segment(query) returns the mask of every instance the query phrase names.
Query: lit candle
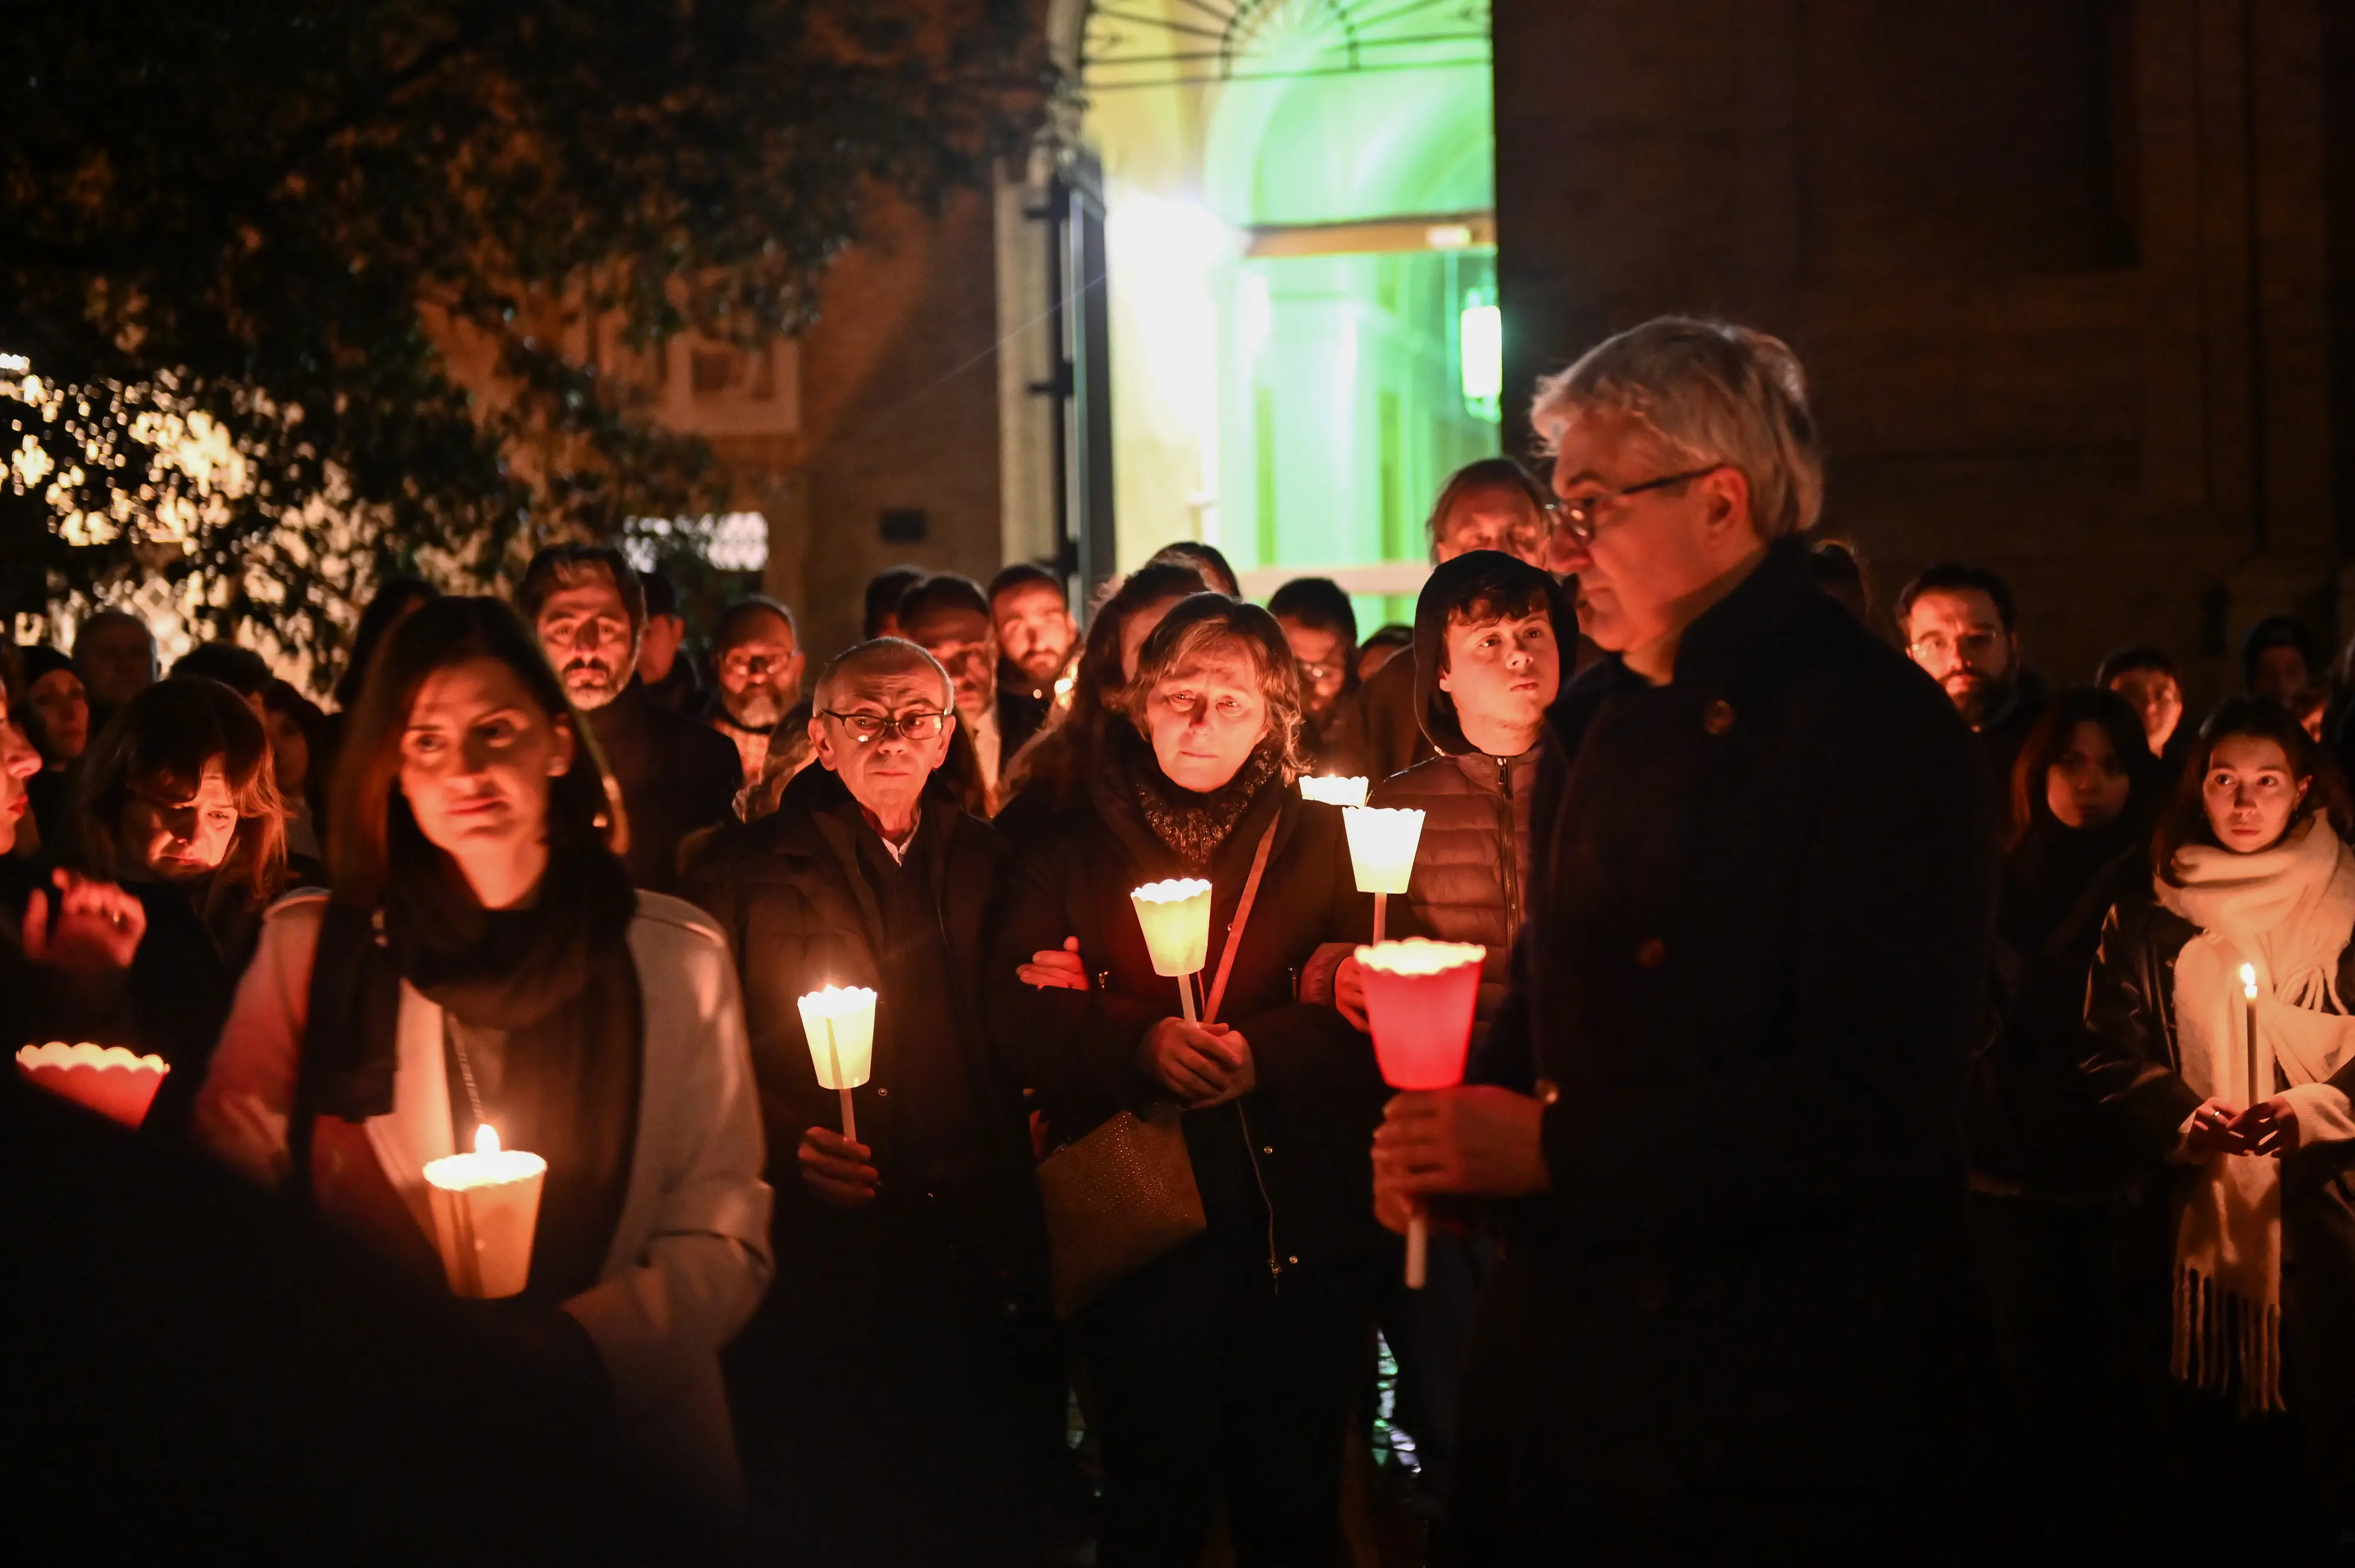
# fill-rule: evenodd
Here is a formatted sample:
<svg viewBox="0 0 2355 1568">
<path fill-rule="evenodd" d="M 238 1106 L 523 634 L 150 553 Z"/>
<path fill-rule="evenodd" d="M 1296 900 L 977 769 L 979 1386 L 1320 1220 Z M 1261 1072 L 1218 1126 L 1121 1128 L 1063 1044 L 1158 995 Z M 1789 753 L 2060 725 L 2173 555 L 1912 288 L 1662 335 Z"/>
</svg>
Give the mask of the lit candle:
<svg viewBox="0 0 2355 1568">
<path fill-rule="evenodd" d="M 1462 1083 L 1473 1025 L 1484 948 L 1479 945 L 1429 941 L 1417 938 L 1357 948 L 1365 992 L 1365 1004 L 1379 1065 L 1386 1083 L 1401 1090 L 1433 1090 Z M 1409 1288 L 1423 1288 L 1427 1272 L 1428 1223 L 1420 1203 L 1409 1222 L 1405 1281 Z"/>
<path fill-rule="evenodd" d="M 1363 807 L 1367 800 L 1369 783 L 1367 778 L 1315 777 L 1304 776 L 1298 781 L 1303 799 L 1346 807 Z"/>
<path fill-rule="evenodd" d="M 1212 885 L 1204 879 L 1168 879 L 1133 889 L 1132 898 L 1156 975 L 1178 979 L 1183 1015 L 1189 1022 L 1197 1020 L 1190 979 L 1206 966 Z"/>
<path fill-rule="evenodd" d="M 2254 965 L 2245 963 L 2241 966 L 2240 974 L 2243 988 L 2246 1008 L 2245 1037 L 2250 1105 L 2254 1106 L 2269 1097 L 2259 1084 L 2259 1055 L 2257 1033 L 2257 1007 L 2258 992 L 2257 975 Z"/>
<path fill-rule="evenodd" d="M 830 985 L 821 991 L 805 994 L 796 1000 L 820 1086 L 839 1091 L 844 1139 L 858 1141 L 852 1090 L 868 1081 L 871 1072 L 877 992 L 865 987 L 840 988 Z"/>
<path fill-rule="evenodd" d="M 423 1171 L 439 1247 L 453 1294 L 463 1298 L 490 1299 L 516 1296 L 527 1286 L 547 1162 L 539 1155 L 501 1149 L 496 1131 L 485 1123 L 477 1128 L 474 1153 L 452 1155 L 428 1162 Z"/>
<path fill-rule="evenodd" d="M 170 1065 L 156 1054 L 138 1055 L 123 1047 L 53 1042 L 37 1046 L 25 1045 L 16 1054 L 20 1073 L 37 1086 L 136 1130 L 142 1124 Z"/>
<path fill-rule="evenodd" d="M 1375 895 L 1374 940 L 1379 945 L 1385 937 L 1386 896 L 1408 890 L 1425 814 L 1420 810 L 1378 809 L 1357 806 L 1345 809 L 1345 822 L 1357 888 Z"/>
</svg>

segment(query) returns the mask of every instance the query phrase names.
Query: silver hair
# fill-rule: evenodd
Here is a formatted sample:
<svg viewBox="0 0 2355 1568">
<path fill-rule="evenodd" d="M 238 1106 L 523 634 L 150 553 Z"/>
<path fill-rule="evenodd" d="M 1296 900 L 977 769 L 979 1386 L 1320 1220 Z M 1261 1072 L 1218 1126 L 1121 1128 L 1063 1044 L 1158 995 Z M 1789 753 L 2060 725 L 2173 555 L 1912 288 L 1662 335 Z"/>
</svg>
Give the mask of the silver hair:
<svg viewBox="0 0 2355 1568">
<path fill-rule="evenodd" d="M 812 708 L 823 710 L 832 704 L 834 687 L 846 676 L 866 671 L 893 674 L 928 671 L 941 681 L 945 711 L 955 710 L 955 686 L 944 668 L 926 649 L 901 638 L 883 637 L 857 643 L 826 663 L 812 689 Z"/>
<path fill-rule="evenodd" d="M 1591 410 L 1630 415 L 1646 428 L 1679 463 L 1723 462 L 1742 471 L 1749 483 L 1753 518 L 1760 535 L 1770 539 L 1803 532 L 1817 521 L 1824 493 L 1823 458 L 1799 361 L 1781 339 L 1720 321 L 1665 315 L 1617 334 L 1591 349 L 1566 370 L 1540 381 L 1530 419 L 1549 450 L 1572 418 Z"/>
</svg>

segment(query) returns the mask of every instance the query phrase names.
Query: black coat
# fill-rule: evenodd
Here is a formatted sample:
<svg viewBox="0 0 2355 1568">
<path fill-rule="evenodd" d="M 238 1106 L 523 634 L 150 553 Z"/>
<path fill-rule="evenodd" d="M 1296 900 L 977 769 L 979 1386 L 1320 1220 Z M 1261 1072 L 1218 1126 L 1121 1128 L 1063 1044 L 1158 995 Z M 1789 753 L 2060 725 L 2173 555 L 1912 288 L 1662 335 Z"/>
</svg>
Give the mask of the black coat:
<svg viewBox="0 0 2355 1568">
<path fill-rule="evenodd" d="M 1672 683 L 1655 689 L 1609 658 L 1572 684 L 1553 709 L 1534 816 L 1529 917 L 1479 1076 L 1550 1095 L 1541 1133 L 1552 1189 L 1529 1202 L 1475 1355 L 1460 1467 L 1473 1556 L 1518 1561 L 1589 1510 L 1657 1499 L 1675 1530 L 1725 1531 L 1728 1513 L 1744 1516 L 1759 1557 L 1872 1527 L 1925 1472 L 1934 1366 L 1955 1358 L 1933 1308 L 1960 1296 L 1962 1166 L 1955 1128 L 1966 1063 L 1979 1031 L 1997 886 L 1992 805 L 1972 739 L 1936 685 L 1817 588 L 1799 542 L 1786 541 L 1684 634 Z"/>
<path fill-rule="evenodd" d="M 1974 1183 L 1982 1191 L 2052 1198 L 2113 1196 L 2151 1172 L 2152 1158 L 2137 1149 L 2120 1116 L 2102 1106 L 2080 1065 L 2086 1054 L 2084 997 L 2103 925 L 2114 903 L 2148 886 L 2146 826 L 2138 812 L 2098 832 L 2073 832 L 2045 817 L 2006 855 L 1993 976 L 1996 1026 L 1987 1047 L 1973 1062 L 1966 1101 L 1966 1136 Z"/>
<path fill-rule="evenodd" d="M 1004 873 L 1004 851 L 996 834 L 937 791 L 928 794 L 908 854 L 931 886 L 929 918 L 945 948 L 946 966 L 929 995 L 900 995 L 882 977 L 885 954 L 912 933 L 894 929 L 860 855 L 880 853 L 880 842 L 837 776 L 815 766 L 794 779 L 777 811 L 729 835 L 691 868 L 688 892 L 719 920 L 737 959 L 769 1153 L 768 1177 L 777 1194 L 775 1230 L 781 1255 L 831 1227 L 859 1221 L 815 1204 L 799 1177 L 795 1150 L 807 1127 L 839 1128 L 839 1097 L 818 1083 L 796 999 L 826 985 L 871 987 L 879 992 L 871 1077 L 853 1091 L 859 1136 L 891 1190 L 884 1212 L 927 1202 L 922 1192 L 897 1191 L 907 1172 L 899 1159 L 902 1122 L 923 1114 L 922 1101 L 950 1096 L 972 1101 L 971 1142 L 962 1152 L 985 1170 L 978 1181 L 949 1198 L 959 1205 L 988 1208 L 1000 1242 L 1012 1237 L 1026 1268 L 1042 1267 L 1026 1117 L 1019 1087 L 998 1070 L 986 1041 L 976 1001 L 986 944 L 986 918 Z M 945 1042 L 908 1038 L 919 1022 L 949 1030 Z"/>
<path fill-rule="evenodd" d="M 634 886 L 669 894 L 679 887 L 678 847 L 689 834 L 730 819 L 741 780 L 741 763 L 733 743 L 707 726 L 657 706 L 634 678 L 613 702 L 586 715 L 609 769 L 622 791 L 629 831 L 624 860 Z"/>
<path fill-rule="evenodd" d="M 728 1356 L 731 1403 L 762 1530 L 791 1542 L 794 1559 L 937 1563 L 1031 1560 L 1062 1436 L 1066 1392 L 1046 1285 L 1045 1242 L 1022 1095 L 989 1055 L 975 1005 L 986 922 L 1004 866 L 998 837 L 936 787 L 899 866 L 835 774 L 815 766 L 794 779 L 775 813 L 724 834 L 696 861 L 688 889 L 719 921 L 738 959 L 769 1154 L 779 1282 Z M 858 1130 L 882 1181 L 876 1199 L 852 1211 L 815 1201 L 800 1177 L 795 1151 L 807 1127 L 839 1128 L 839 1095 L 818 1085 L 795 999 L 829 982 L 879 991 L 873 1073 L 854 1093 Z"/>
<path fill-rule="evenodd" d="M 1212 883 L 1211 945 L 1202 985 L 1208 991 L 1261 834 L 1274 821 L 1273 849 L 1218 1015 L 1245 1036 L 1256 1064 L 1257 1088 L 1234 1103 L 1185 1115 L 1183 1125 L 1212 1231 L 1242 1237 L 1277 1270 L 1365 1260 L 1382 1245 L 1370 1213 L 1370 1138 L 1387 1095 L 1368 1042 L 1330 1007 L 1295 1001 L 1299 972 L 1321 943 L 1370 937 L 1371 896 L 1357 894 L 1339 808 L 1305 800 L 1279 778 L 1271 779 L 1221 842 L 1206 874 Z M 1094 807 L 1029 845 L 1005 899 L 984 991 L 993 1046 L 1037 1094 L 1056 1143 L 1077 1139 L 1118 1111 L 1172 1097 L 1135 1065 L 1136 1048 L 1152 1023 L 1180 1013 L 1176 980 L 1156 975 L 1129 894 L 1138 885 L 1188 873 L 1146 823 L 1134 793 L 1113 782 L 1120 768 L 1109 762 L 1092 794 Z M 1016 978 L 1018 965 L 1076 935 L 1093 990 L 1033 989 Z M 1116 731 L 1113 750 L 1132 756 L 1142 751 L 1132 734 Z"/>
<path fill-rule="evenodd" d="M 1000 772 L 1044 726 L 1050 711 L 1048 703 L 1031 695 L 1028 690 L 1001 684 L 996 699 L 996 714 L 1000 737 Z"/>
</svg>

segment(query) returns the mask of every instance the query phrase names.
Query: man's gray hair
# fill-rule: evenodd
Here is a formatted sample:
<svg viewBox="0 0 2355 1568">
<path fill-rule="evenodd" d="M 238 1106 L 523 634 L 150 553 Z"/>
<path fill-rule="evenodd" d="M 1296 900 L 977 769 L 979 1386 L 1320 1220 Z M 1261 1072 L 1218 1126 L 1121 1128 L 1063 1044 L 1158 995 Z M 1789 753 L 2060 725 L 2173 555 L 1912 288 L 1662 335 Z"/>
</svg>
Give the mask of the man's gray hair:
<svg viewBox="0 0 2355 1568">
<path fill-rule="evenodd" d="M 1823 496 L 1823 458 L 1800 365 L 1786 344 L 1771 335 L 1723 322 L 1668 315 L 1627 330 L 1592 348 L 1568 369 L 1540 381 L 1531 412 L 1532 424 L 1550 448 L 1571 419 L 1586 411 L 1608 411 L 1631 416 L 1648 429 L 1681 467 L 1720 461 L 1741 471 L 1748 480 L 1753 522 L 1761 536 L 1770 539 L 1802 532 L 1817 523 Z"/>
<path fill-rule="evenodd" d="M 954 686 L 943 666 L 925 649 L 902 638 L 884 637 L 859 642 L 833 658 L 822 670 L 812 690 L 813 709 L 823 710 L 832 706 L 836 686 L 847 676 L 863 673 L 891 674 L 929 673 L 942 683 L 944 710 L 954 712 Z"/>
</svg>

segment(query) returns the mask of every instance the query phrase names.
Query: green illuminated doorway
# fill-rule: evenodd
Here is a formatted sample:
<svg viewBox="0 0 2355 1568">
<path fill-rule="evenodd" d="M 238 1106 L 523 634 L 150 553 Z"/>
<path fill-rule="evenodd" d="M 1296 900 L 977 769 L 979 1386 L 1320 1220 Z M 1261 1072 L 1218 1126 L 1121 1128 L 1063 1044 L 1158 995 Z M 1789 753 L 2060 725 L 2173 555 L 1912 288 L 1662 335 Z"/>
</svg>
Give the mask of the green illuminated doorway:
<svg viewBox="0 0 2355 1568">
<path fill-rule="evenodd" d="M 1122 476 L 1120 556 L 1129 566 L 1181 533 L 1218 544 L 1261 597 L 1285 577 L 1317 569 L 1340 577 L 1357 599 L 1362 632 L 1410 613 L 1427 554 L 1422 525 L 1433 496 L 1455 466 L 1497 451 L 1501 321 L 1496 309 L 1492 109 L 1486 5 L 1455 3 L 1367 7 L 1315 0 L 1251 5 L 1243 0 L 1124 0 L 1090 21 L 1090 138 L 1102 147 L 1109 177 L 1115 466 Z M 1188 54 L 1207 11 L 1230 13 L 1219 50 Z M 1167 54 L 1153 57 L 1152 18 L 1166 26 Z"/>
</svg>

